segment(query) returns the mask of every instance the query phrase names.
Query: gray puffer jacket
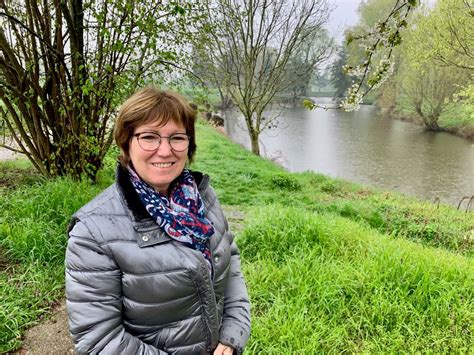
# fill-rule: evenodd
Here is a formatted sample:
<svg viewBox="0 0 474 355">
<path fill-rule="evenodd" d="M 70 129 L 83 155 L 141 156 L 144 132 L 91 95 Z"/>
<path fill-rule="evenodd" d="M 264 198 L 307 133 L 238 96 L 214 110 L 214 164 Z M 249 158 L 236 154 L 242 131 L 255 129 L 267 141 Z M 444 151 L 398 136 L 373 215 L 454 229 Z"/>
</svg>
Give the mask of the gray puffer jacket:
<svg viewBox="0 0 474 355">
<path fill-rule="evenodd" d="M 240 268 L 240 260 L 238 250 L 214 191 L 210 186 L 208 176 L 193 172 L 206 210 L 206 216 L 214 225 L 215 233 L 210 239 L 215 275 L 211 281 L 205 260 L 201 253 L 169 238 L 148 215 L 129 181 L 127 172 L 119 167 L 117 174 L 117 182 L 82 208 L 73 216 L 69 229 L 69 237 L 66 255 L 66 294 L 70 331 L 78 353 L 127 354 L 210 354 L 219 342 L 234 347 L 239 354 L 243 349 L 250 334 L 250 311 L 248 294 Z"/>
</svg>

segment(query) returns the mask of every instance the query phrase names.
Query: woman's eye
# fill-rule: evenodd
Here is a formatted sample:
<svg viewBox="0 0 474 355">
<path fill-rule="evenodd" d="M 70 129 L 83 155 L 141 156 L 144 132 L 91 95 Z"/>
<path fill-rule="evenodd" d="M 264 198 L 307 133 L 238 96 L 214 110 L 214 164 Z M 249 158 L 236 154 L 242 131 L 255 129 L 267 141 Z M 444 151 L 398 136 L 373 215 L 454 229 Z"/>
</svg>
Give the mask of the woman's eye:
<svg viewBox="0 0 474 355">
<path fill-rule="evenodd" d="M 146 141 L 154 141 L 159 140 L 159 136 L 153 135 L 142 135 L 141 138 L 142 139 Z"/>
<path fill-rule="evenodd" d="M 173 142 L 182 142 L 187 140 L 187 136 L 183 135 L 178 135 L 180 136 L 172 136 L 171 139 Z"/>
</svg>

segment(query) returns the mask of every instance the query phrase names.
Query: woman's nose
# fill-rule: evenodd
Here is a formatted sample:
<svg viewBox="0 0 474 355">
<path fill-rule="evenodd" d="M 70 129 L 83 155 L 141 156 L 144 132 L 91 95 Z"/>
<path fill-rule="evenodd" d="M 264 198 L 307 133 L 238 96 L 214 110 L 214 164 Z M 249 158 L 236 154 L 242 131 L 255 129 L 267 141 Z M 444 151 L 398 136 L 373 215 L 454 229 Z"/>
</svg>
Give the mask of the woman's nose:
<svg viewBox="0 0 474 355">
<path fill-rule="evenodd" d="M 169 139 L 165 138 L 162 138 L 158 147 L 157 152 L 158 155 L 168 155 L 172 154 L 172 151 Z"/>
</svg>

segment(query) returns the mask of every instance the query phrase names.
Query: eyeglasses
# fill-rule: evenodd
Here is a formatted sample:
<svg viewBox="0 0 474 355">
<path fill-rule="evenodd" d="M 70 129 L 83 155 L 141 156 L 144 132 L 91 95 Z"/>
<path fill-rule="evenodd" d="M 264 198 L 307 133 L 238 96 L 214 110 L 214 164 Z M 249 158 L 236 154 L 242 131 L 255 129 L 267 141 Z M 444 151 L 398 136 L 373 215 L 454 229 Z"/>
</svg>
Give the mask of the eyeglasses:
<svg viewBox="0 0 474 355">
<path fill-rule="evenodd" d="M 162 139 L 167 139 L 170 146 L 173 151 L 180 152 L 185 151 L 188 147 L 190 138 L 187 134 L 181 133 L 172 134 L 171 136 L 165 137 L 153 132 L 142 132 L 132 135 L 137 138 L 138 143 L 141 148 L 146 151 L 154 151 L 158 149 L 161 143 Z"/>
</svg>

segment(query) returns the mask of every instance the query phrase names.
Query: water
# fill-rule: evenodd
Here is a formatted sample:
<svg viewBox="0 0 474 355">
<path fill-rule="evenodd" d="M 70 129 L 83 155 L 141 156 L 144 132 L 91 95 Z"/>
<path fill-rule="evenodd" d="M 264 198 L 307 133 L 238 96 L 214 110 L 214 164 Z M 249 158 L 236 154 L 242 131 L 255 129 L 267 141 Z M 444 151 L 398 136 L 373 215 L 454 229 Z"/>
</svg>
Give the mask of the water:
<svg viewBox="0 0 474 355">
<path fill-rule="evenodd" d="M 431 200 L 438 198 L 443 202 L 457 205 L 463 196 L 474 196 L 474 144 L 465 139 L 441 132 L 427 132 L 422 127 L 406 122 L 388 119 L 378 116 L 373 106 L 362 106 L 358 112 L 342 112 L 338 110 L 326 110 L 287 109 L 281 114 L 279 127 L 262 132 L 260 139 L 262 155 L 273 159 L 291 171 L 305 171 L 309 170 L 388 190 L 393 190 Z M 250 144 L 241 115 L 235 111 L 226 113 L 226 130 L 232 139 L 248 148 Z"/>
</svg>

